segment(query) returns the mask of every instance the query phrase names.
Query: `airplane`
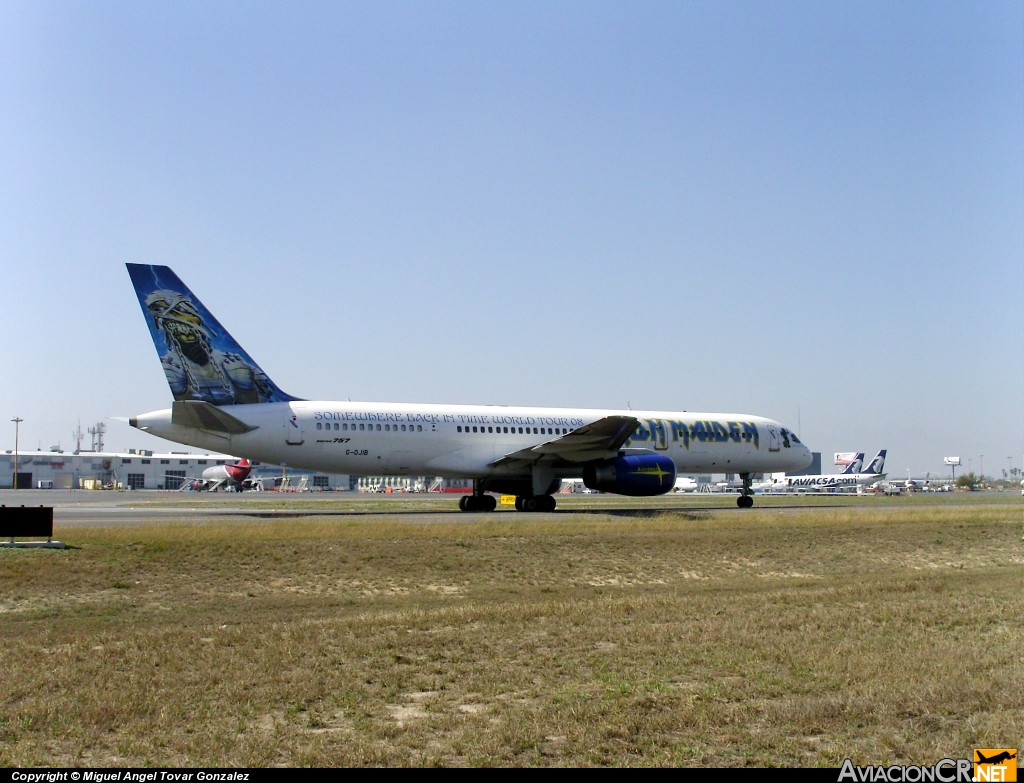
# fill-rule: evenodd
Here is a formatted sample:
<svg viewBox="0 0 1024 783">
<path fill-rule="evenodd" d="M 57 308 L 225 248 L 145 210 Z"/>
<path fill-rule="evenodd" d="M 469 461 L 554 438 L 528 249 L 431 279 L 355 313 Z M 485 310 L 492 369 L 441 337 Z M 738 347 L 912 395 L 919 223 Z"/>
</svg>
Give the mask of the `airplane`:
<svg viewBox="0 0 1024 783">
<path fill-rule="evenodd" d="M 206 468 L 199 477 L 192 477 L 169 474 L 165 476 L 165 483 L 170 484 L 178 481 L 180 490 L 211 491 L 225 490 L 236 491 L 253 488 L 256 484 L 250 477 L 252 466 L 248 459 L 243 458 L 233 464 L 219 464 Z"/>
<path fill-rule="evenodd" d="M 949 483 L 937 477 L 932 479 L 929 472 L 924 478 L 908 478 L 904 483 L 905 488 L 912 492 L 917 491 L 925 491 L 923 492 L 935 491 L 939 492 L 948 490 Z"/>
<path fill-rule="evenodd" d="M 887 449 L 882 449 L 874 456 L 863 472 L 866 474 L 872 474 L 878 476 L 882 476 L 886 475 L 884 471 L 884 466 L 887 453 Z"/>
<path fill-rule="evenodd" d="M 830 491 L 843 488 L 850 489 L 867 486 L 882 480 L 887 475 L 883 472 L 887 450 L 883 449 L 878 452 L 865 469 L 861 471 L 864 453 L 857 453 L 853 460 L 842 473 L 834 474 L 827 474 L 792 476 L 777 473 L 758 485 L 758 489 L 769 491 Z"/>
<path fill-rule="evenodd" d="M 242 458 L 236 463 L 229 465 L 218 465 L 207 468 L 202 473 L 201 480 L 204 484 L 203 488 L 209 491 L 216 491 L 223 488 L 230 490 L 240 491 L 247 485 L 252 466 L 248 459 Z"/>
<path fill-rule="evenodd" d="M 127 268 L 173 396 L 172 407 L 130 417 L 129 425 L 167 440 L 226 453 L 243 453 L 264 463 L 354 475 L 429 475 L 473 480 L 473 491 L 459 500 L 460 511 L 493 511 L 498 503 L 492 493 L 516 495 L 515 508 L 520 511 L 552 511 L 562 478 L 581 478 L 587 488 L 628 496 L 656 496 L 674 489 L 677 472 L 735 472 L 744 480 L 738 507 L 752 507 L 751 473 L 800 469 L 811 462 L 811 453 L 791 429 L 774 420 L 749 414 L 305 400 L 289 395 L 273 382 L 169 267 L 128 263 Z"/>
<path fill-rule="evenodd" d="M 699 485 L 695 479 L 685 476 L 677 477 L 673 489 L 676 492 L 693 492 L 697 491 Z"/>
</svg>

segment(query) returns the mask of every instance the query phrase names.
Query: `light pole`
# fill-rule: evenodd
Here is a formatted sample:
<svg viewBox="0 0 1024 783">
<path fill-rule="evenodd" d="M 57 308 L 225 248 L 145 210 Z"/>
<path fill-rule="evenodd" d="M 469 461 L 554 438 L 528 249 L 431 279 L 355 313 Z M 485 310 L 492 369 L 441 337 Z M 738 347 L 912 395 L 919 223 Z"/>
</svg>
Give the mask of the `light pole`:
<svg viewBox="0 0 1024 783">
<path fill-rule="evenodd" d="M 980 474 L 979 478 L 982 483 L 984 481 L 983 458 L 983 454 L 979 454 L 979 468 Z"/>
<path fill-rule="evenodd" d="M 15 449 L 15 453 L 13 477 L 13 488 L 17 491 L 18 485 L 18 442 L 19 426 L 23 419 L 18 417 L 16 417 L 10 420 L 15 423 L 16 427 Z"/>
</svg>

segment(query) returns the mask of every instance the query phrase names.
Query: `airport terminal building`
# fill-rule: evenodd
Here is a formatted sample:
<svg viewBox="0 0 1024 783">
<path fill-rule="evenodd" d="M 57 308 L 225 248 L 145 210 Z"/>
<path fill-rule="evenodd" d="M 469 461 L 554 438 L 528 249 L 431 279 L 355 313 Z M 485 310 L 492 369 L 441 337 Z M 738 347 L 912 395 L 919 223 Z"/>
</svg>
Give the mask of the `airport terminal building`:
<svg viewBox="0 0 1024 783">
<path fill-rule="evenodd" d="M 152 451 L 130 449 L 125 452 L 75 450 L 19 451 L 17 455 L 17 474 L 15 478 L 15 454 L 11 449 L 0 453 L 0 489 L 23 489 L 82 489 L 187 490 L 212 466 L 235 464 L 239 458 L 228 455 L 181 452 L 157 453 Z M 367 476 L 360 477 L 265 464 L 253 461 L 250 488 L 268 491 L 356 491 L 361 492 L 470 491 L 472 486 L 470 481 L 440 479 L 431 477 Z"/>
<path fill-rule="evenodd" d="M 72 451 L 19 451 L 15 470 L 15 452 L 8 450 L 0 454 L 0 488 L 9 489 L 16 487 L 22 489 L 96 489 L 177 490 L 187 488 L 211 466 L 233 464 L 239 460 L 229 455 L 176 452 L 159 453 L 143 450 L 130 450 L 126 452 Z M 268 490 L 317 491 L 352 490 L 357 488 L 354 478 L 343 474 L 329 474 L 262 464 L 254 461 L 251 476 L 257 488 Z"/>
</svg>

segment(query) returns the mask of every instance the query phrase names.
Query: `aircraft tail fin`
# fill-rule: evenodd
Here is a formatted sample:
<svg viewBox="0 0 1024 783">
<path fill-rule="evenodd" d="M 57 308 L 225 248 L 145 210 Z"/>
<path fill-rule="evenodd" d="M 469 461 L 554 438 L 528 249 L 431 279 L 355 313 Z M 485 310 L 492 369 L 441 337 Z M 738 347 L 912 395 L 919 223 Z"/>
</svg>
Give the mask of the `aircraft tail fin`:
<svg viewBox="0 0 1024 783">
<path fill-rule="evenodd" d="M 883 449 L 878 452 L 865 469 L 863 473 L 874 474 L 883 474 L 884 470 L 884 466 L 887 450 Z"/>
<path fill-rule="evenodd" d="M 864 457 L 865 456 L 863 452 L 858 452 L 850 463 L 840 474 L 855 474 L 860 473 L 862 468 Z"/>
<path fill-rule="evenodd" d="M 234 482 L 241 483 L 248 478 L 252 470 L 252 466 L 248 459 L 243 458 L 233 465 L 229 465 L 225 466 L 226 473 Z"/>
<path fill-rule="evenodd" d="M 262 370 L 201 302 L 169 267 L 130 263 L 126 265 L 175 401 L 198 400 L 215 406 L 288 401 L 298 399 L 283 392 Z"/>
</svg>

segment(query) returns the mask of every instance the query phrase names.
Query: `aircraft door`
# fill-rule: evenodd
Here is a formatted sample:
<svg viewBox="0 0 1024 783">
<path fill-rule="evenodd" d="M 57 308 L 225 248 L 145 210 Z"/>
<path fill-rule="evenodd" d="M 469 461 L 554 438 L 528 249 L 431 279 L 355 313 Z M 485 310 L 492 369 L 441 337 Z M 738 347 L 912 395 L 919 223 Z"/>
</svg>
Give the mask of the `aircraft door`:
<svg viewBox="0 0 1024 783">
<path fill-rule="evenodd" d="M 657 450 L 667 450 L 669 443 L 666 422 L 660 419 L 646 420 L 650 428 L 650 432 L 654 448 Z"/>
<path fill-rule="evenodd" d="M 780 451 L 781 445 L 781 440 L 778 428 L 773 426 L 766 427 L 768 434 L 768 451 L 771 453 Z"/>
<path fill-rule="evenodd" d="M 285 438 L 285 443 L 290 446 L 298 446 L 303 444 L 305 440 L 304 424 L 302 418 L 291 412 L 287 417 L 284 424 Z"/>
</svg>

